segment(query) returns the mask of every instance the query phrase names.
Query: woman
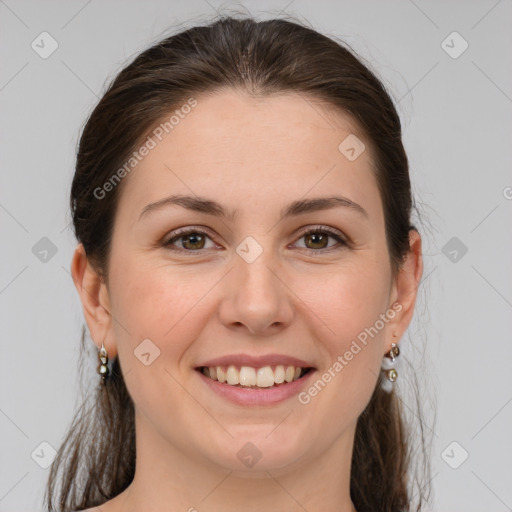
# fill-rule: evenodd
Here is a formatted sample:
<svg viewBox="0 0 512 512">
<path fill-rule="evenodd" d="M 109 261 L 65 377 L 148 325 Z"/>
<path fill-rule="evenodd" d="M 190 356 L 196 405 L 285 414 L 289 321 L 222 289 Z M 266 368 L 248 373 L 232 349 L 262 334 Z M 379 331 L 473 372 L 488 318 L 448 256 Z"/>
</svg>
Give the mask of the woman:
<svg viewBox="0 0 512 512">
<path fill-rule="evenodd" d="M 140 511 L 294 510 L 351 512 L 412 510 L 410 444 L 395 389 L 401 339 L 412 318 L 422 270 L 421 237 L 410 221 L 412 198 L 399 117 L 381 82 L 344 46 L 300 24 L 283 20 L 257 21 L 227 18 L 171 36 L 144 52 L 119 73 L 91 115 L 81 137 L 70 198 L 77 244 L 71 269 L 92 339 L 98 348 L 100 381 L 90 411 L 81 411 L 53 463 L 47 490 L 47 510 Z"/>
</svg>

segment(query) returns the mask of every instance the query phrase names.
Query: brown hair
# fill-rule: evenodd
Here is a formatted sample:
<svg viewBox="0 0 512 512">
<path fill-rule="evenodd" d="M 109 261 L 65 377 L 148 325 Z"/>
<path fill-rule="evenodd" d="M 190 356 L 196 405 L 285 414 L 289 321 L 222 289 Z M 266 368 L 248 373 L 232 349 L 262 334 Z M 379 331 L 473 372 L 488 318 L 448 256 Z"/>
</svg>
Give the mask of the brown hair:
<svg viewBox="0 0 512 512">
<path fill-rule="evenodd" d="M 196 26 L 164 39 L 139 55 L 116 76 L 86 122 L 79 144 L 75 173 L 71 189 L 71 207 L 75 234 L 99 274 L 108 282 L 108 265 L 113 223 L 122 182 L 100 200 L 95 193 L 124 163 L 161 119 L 195 95 L 214 92 L 221 88 L 238 88 L 256 96 L 287 92 L 301 93 L 320 100 L 349 115 L 358 125 L 372 145 L 376 177 L 384 208 L 386 235 L 393 272 L 397 271 L 409 250 L 410 215 L 413 204 L 407 158 L 401 139 L 401 123 L 393 102 L 379 79 L 343 44 L 299 23 L 282 19 L 257 22 L 250 17 L 236 18 L 225 15 L 205 26 Z M 84 402 L 77 414 L 51 468 L 45 497 L 48 510 L 69 511 L 100 505 L 122 492 L 133 480 L 135 468 L 134 406 L 126 388 L 119 362 L 115 357 L 106 386 L 99 385 L 89 406 Z M 410 483 L 411 471 L 411 430 L 404 420 L 398 397 L 381 389 L 381 374 L 372 397 L 358 420 L 352 461 L 350 491 L 357 512 L 412 511 Z M 417 510 L 421 509 L 423 490 L 419 492 Z M 85 350 L 85 326 L 82 333 L 82 355 Z M 420 442 L 425 455 L 425 442 L 422 430 Z M 63 476 L 57 491 L 59 469 Z"/>
</svg>

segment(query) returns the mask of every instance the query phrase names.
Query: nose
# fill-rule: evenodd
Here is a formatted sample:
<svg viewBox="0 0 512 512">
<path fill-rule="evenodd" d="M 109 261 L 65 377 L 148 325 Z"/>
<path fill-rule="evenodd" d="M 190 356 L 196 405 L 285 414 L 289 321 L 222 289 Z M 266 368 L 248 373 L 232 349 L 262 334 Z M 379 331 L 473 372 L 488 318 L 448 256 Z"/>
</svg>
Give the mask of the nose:
<svg viewBox="0 0 512 512">
<path fill-rule="evenodd" d="M 290 325 L 294 314 L 293 299 L 293 294 L 287 284 L 287 278 L 283 269 L 269 250 L 264 250 L 255 261 L 249 262 L 237 255 L 233 258 L 233 266 L 225 278 L 223 297 L 219 309 L 219 317 L 222 323 L 229 329 L 245 330 L 253 335 L 264 336 L 272 335 Z"/>
</svg>

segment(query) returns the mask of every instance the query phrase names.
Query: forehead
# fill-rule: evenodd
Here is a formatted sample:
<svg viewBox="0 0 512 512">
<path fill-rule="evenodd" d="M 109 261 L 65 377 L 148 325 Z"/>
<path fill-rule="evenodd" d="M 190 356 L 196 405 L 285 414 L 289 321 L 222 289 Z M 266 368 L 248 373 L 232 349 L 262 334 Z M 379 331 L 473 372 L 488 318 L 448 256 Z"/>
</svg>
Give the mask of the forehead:
<svg viewBox="0 0 512 512">
<path fill-rule="evenodd" d="M 289 93 L 255 98 L 241 91 L 223 90 L 212 94 L 196 96 L 197 105 L 175 119 L 171 129 L 169 125 L 160 140 L 153 135 L 155 146 L 141 160 L 126 180 L 120 202 L 129 201 L 131 209 L 139 211 L 148 203 L 176 193 L 214 197 L 225 204 L 231 210 L 247 208 L 258 205 L 276 203 L 282 206 L 287 196 L 294 199 L 324 195 L 339 192 L 371 210 L 380 204 L 373 170 L 370 144 L 350 117 L 327 104 L 298 93 Z M 364 151 L 355 159 L 349 159 L 343 151 L 354 136 L 364 147 Z M 168 121 L 172 113 L 164 115 L 162 122 Z M 362 145 L 355 149 L 361 151 Z"/>
</svg>

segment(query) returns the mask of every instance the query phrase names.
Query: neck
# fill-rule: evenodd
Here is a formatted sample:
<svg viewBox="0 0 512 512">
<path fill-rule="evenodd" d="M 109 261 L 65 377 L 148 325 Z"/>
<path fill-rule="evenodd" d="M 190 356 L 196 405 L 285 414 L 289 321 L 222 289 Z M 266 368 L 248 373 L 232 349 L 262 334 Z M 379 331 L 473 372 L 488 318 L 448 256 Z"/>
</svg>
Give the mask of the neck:
<svg viewBox="0 0 512 512">
<path fill-rule="evenodd" d="M 259 512 L 263 510 L 284 510 L 292 512 L 356 512 L 350 498 L 350 467 L 355 427 L 338 438 L 335 443 L 321 454 L 295 461 L 283 468 L 256 469 L 257 465 L 244 471 L 220 467 L 214 461 L 196 458 L 157 434 L 140 415 L 136 414 L 136 472 L 132 483 L 125 491 L 112 500 L 111 512 L 139 512 L 143 510 L 147 512 L 219 512 Z"/>
</svg>

